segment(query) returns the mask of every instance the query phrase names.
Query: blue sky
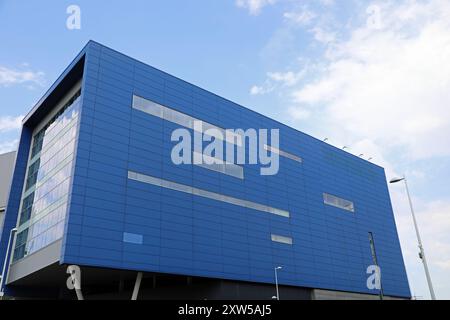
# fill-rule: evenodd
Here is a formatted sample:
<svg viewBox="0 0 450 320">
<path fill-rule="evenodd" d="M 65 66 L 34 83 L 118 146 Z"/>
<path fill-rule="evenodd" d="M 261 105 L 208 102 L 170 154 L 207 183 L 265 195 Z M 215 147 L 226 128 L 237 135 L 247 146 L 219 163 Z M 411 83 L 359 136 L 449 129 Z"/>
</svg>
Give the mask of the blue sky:
<svg viewBox="0 0 450 320">
<path fill-rule="evenodd" d="M 319 138 L 328 137 L 331 144 L 350 147 L 349 152 L 360 154 L 385 167 L 388 176 L 407 174 L 409 180 L 438 297 L 450 299 L 450 151 L 450 62 L 450 3 L 446 0 L 397 0 L 393 1 L 335 0 L 296 0 L 132 1 L 18 1 L 0 0 L 0 152 L 13 151 L 18 137 L 21 117 L 27 113 L 88 40 L 92 39 L 294 127 Z M 403 188 L 399 185 L 390 188 L 412 293 L 423 298 L 429 297 L 422 267 L 417 255 L 415 235 Z M 81 9 L 81 30 L 66 29 L 67 7 L 76 3 Z"/>
</svg>

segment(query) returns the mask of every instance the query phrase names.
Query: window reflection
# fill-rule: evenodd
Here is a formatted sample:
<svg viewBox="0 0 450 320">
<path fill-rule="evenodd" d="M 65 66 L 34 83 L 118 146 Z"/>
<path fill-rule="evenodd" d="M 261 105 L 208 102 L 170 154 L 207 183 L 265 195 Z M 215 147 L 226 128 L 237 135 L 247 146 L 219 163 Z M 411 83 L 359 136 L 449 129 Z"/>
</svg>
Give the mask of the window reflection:
<svg viewBox="0 0 450 320">
<path fill-rule="evenodd" d="M 287 218 L 291 217 L 289 211 L 284 210 L 245 200 L 209 191 L 186 185 L 146 175 L 131 171 L 128 171 L 128 178 L 132 180 L 157 186 L 164 188 L 186 193 L 218 201 L 227 203 L 238 206 L 269 213 Z"/>
<path fill-rule="evenodd" d="M 276 242 L 284 244 L 292 245 L 293 243 L 293 239 L 290 237 L 283 236 L 274 234 L 271 235 L 271 240 L 274 242 Z"/>
<path fill-rule="evenodd" d="M 352 212 L 355 212 L 354 205 L 354 203 L 350 201 L 341 198 L 328 194 L 324 193 L 323 195 L 325 204 L 336 207 L 342 209 Z"/>
<path fill-rule="evenodd" d="M 67 208 L 67 199 L 70 186 L 77 132 L 77 127 L 81 103 L 80 96 L 82 91 L 78 91 L 48 123 L 35 134 L 33 138 L 25 189 L 22 199 L 21 211 L 14 253 L 14 260 L 18 260 L 47 246 L 63 236 L 64 224 Z"/>
</svg>

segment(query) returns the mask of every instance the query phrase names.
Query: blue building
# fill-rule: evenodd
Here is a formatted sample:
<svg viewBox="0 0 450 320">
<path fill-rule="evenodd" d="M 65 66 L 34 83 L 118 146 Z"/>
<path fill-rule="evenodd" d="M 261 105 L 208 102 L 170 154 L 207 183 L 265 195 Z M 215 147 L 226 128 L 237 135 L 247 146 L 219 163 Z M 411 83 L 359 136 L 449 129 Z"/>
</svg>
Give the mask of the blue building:
<svg viewBox="0 0 450 320">
<path fill-rule="evenodd" d="M 281 298 L 299 299 L 320 298 L 377 298 L 381 290 L 367 288 L 367 269 L 376 260 L 381 269 L 382 290 L 386 297 L 407 298 L 411 296 L 387 186 L 384 169 L 346 152 L 92 41 L 86 46 L 24 119 L 0 246 L 0 261 L 6 261 L 4 285 L 7 296 L 72 298 L 75 294 L 66 288 L 67 265 L 79 265 L 82 272 L 81 283 L 85 296 L 96 298 L 110 296 L 127 297 L 138 272 L 143 272 L 141 298 L 250 299 L 271 299 L 275 294 L 275 268 L 281 266 L 277 273 Z M 173 164 L 171 154 L 176 143 L 170 140 L 173 131 L 182 128 L 194 133 L 193 121 L 201 121 L 210 128 L 279 129 L 279 148 L 263 145 L 266 152 L 279 155 L 279 172 L 274 175 L 261 175 L 260 166 L 248 164 L 199 165 Z"/>
</svg>

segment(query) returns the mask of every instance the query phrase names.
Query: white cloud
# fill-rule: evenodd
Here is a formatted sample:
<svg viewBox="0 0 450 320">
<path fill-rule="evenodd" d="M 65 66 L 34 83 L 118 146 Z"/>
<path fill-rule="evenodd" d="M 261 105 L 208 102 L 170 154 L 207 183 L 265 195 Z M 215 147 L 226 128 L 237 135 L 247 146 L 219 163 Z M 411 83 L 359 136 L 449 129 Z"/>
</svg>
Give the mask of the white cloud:
<svg viewBox="0 0 450 320">
<path fill-rule="evenodd" d="M 1 66 L 0 67 L 0 86 L 8 86 L 18 84 L 29 84 L 41 86 L 44 84 L 44 72 L 36 72 L 29 70 L 16 70 Z"/>
<path fill-rule="evenodd" d="M 18 143 L 20 141 L 16 140 L 11 140 L 13 141 L 0 142 L 0 154 L 3 154 L 9 152 L 14 151 L 17 149 Z"/>
<path fill-rule="evenodd" d="M 311 117 L 311 111 L 307 109 L 304 109 L 296 107 L 291 107 L 289 110 L 289 112 L 291 116 L 294 120 L 305 120 Z"/>
<path fill-rule="evenodd" d="M 302 25 L 302 26 L 310 24 L 317 16 L 314 12 L 310 10 L 305 6 L 303 6 L 300 10 L 296 11 L 292 11 L 284 13 L 284 18 L 295 23 L 295 24 Z"/>
<path fill-rule="evenodd" d="M 18 141 L 17 139 L 11 139 L 11 135 L 15 136 L 15 132 L 12 131 L 17 131 L 21 128 L 23 116 L 11 117 L 13 116 L 4 116 L 0 118 L 0 134 L 1 132 L 0 141 L 0 154 L 12 151 L 17 149 Z"/>
<path fill-rule="evenodd" d="M 254 15 L 258 15 L 261 11 L 262 8 L 268 5 L 272 5 L 276 3 L 278 1 L 276 0 L 236 0 L 236 5 L 239 7 L 245 8 L 249 10 L 250 14 Z"/>
<path fill-rule="evenodd" d="M 331 6 L 335 4 L 335 0 L 320 0 L 320 3 L 325 6 Z"/>
<path fill-rule="evenodd" d="M 12 117 L 10 116 L 6 116 L 4 117 L 0 117 L 0 132 L 4 132 L 8 131 L 17 130 L 21 128 L 23 116 Z"/>
<path fill-rule="evenodd" d="M 317 26 L 313 28 L 309 31 L 314 35 L 315 40 L 316 40 L 321 43 L 326 44 L 328 44 L 334 42 L 336 39 L 336 33 L 327 31 L 320 27 Z"/>
<path fill-rule="evenodd" d="M 268 89 L 262 86 L 260 86 L 254 85 L 250 90 L 250 94 L 253 95 L 262 95 L 268 92 Z"/>
<path fill-rule="evenodd" d="M 274 91 L 278 86 L 291 87 L 298 83 L 305 75 L 307 70 L 306 68 L 296 73 L 290 71 L 286 72 L 271 72 L 267 73 L 267 78 L 263 85 L 259 86 L 254 84 L 250 90 L 250 95 L 262 95 L 270 93 Z"/>
<path fill-rule="evenodd" d="M 441 260 L 436 262 L 436 265 L 441 268 L 447 271 L 448 272 L 450 272 L 450 259 L 448 260 Z"/>
<path fill-rule="evenodd" d="M 307 107 L 318 110 L 323 108 L 328 121 L 335 127 L 346 131 L 357 139 L 369 137 L 386 147 L 405 147 L 409 155 L 416 159 L 450 155 L 450 107 L 450 65 L 447 60 L 450 55 L 450 1 L 432 0 L 426 2 L 409 0 L 381 7 L 382 30 L 375 30 L 365 23 L 353 31 L 349 39 L 345 41 L 336 41 L 332 51 L 324 57 L 326 64 L 325 70 L 314 80 L 307 83 L 293 92 L 293 96 L 300 109 Z M 320 42 L 336 40 L 333 36 L 321 34 L 321 30 L 315 29 L 316 37 Z"/>
<path fill-rule="evenodd" d="M 299 72 L 295 73 L 291 71 L 283 73 L 279 72 L 271 72 L 267 74 L 268 78 L 276 82 L 282 83 L 283 85 L 288 86 L 292 86 L 298 83 L 299 80 L 305 75 L 306 71 L 305 69 L 304 69 Z"/>
</svg>

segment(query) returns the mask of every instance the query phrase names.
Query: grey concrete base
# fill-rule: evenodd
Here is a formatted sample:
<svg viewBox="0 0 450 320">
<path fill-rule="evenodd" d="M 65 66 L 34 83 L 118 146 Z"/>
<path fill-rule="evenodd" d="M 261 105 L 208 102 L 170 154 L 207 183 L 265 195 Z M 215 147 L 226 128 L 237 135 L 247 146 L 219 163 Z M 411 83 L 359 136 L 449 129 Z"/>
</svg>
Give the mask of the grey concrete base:
<svg viewBox="0 0 450 320">
<path fill-rule="evenodd" d="M 62 240 L 58 240 L 52 244 L 41 250 L 40 250 L 35 253 L 24 258 L 17 262 L 13 263 L 10 267 L 7 280 L 7 284 L 10 284 L 18 280 L 59 261 L 61 249 Z"/>
<path fill-rule="evenodd" d="M 318 289 L 314 289 L 312 295 L 313 300 L 380 300 L 380 297 L 377 295 L 362 294 L 358 293 L 344 292 L 324 290 Z M 406 300 L 408 299 L 385 296 L 382 298 L 385 300 Z"/>
</svg>

